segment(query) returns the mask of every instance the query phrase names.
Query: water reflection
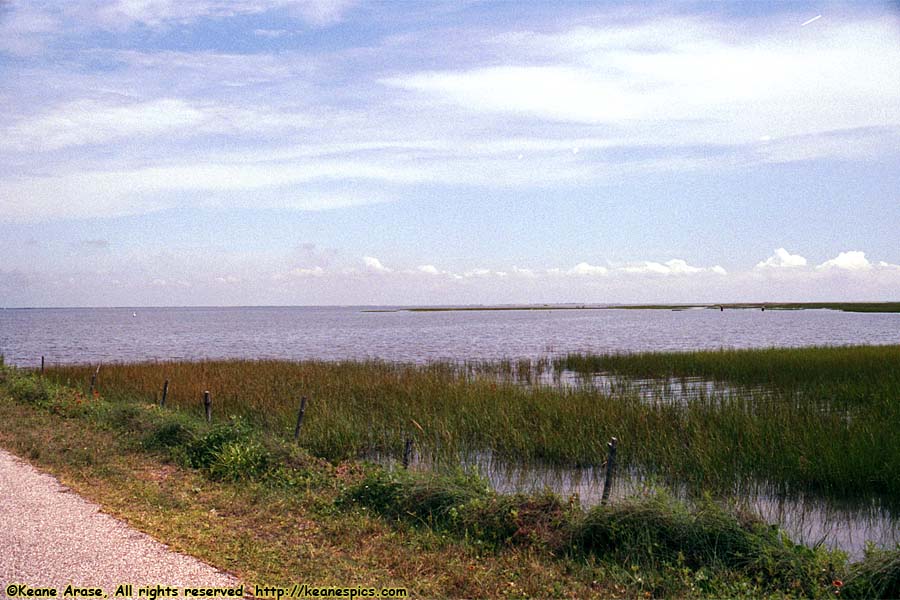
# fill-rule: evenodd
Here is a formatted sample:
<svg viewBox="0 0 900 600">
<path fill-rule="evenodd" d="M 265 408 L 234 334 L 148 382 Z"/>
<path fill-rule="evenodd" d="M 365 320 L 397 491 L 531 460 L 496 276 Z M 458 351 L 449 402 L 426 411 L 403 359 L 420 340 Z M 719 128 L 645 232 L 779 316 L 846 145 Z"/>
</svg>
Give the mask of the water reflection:
<svg viewBox="0 0 900 600">
<path fill-rule="evenodd" d="M 862 559 L 867 542 L 883 548 L 893 548 L 900 543 L 900 506 L 890 506 L 878 499 L 842 502 L 806 494 L 784 494 L 768 483 L 750 481 L 739 486 L 718 498 L 760 516 L 765 522 L 777 524 L 788 533 L 792 540 L 810 546 L 821 545 L 846 552 L 852 560 Z M 549 490 L 567 499 L 576 495 L 584 509 L 600 504 L 606 469 L 602 466 L 567 468 L 550 465 L 513 463 L 498 458 L 490 452 L 481 452 L 462 459 L 460 463 L 467 471 L 477 473 L 486 478 L 494 489 L 502 493 L 539 493 Z M 611 490 L 610 502 L 663 489 L 688 502 L 696 495 L 686 486 L 652 476 L 635 469 L 617 469 Z M 431 470 L 433 466 L 429 458 L 413 453 L 410 469 Z M 369 457 L 393 468 L 402 468 L 396 459 L 383 456 Z"/>
</svg>

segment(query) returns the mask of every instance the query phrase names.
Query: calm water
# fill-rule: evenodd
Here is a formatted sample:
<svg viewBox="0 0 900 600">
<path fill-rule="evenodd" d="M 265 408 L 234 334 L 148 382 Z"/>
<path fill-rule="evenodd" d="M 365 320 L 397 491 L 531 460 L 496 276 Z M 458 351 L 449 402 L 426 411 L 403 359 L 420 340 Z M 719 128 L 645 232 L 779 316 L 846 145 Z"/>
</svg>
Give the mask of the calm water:
<svg viewBox="0 0 900 600">
<path fill-rule="evenodd" d="M 827 548 L 844 550 L 853 561 L 862 559 L 868 542 L 889 550 L 900 544 L 900 506 L 875 498 L 863 501 L 839 501 L 806 494 L 782 495 L 764 482 L 749 482 L 735 490 L 732 499 L 737 505 L 759 515 L 766 523 L 776 523 L 787 532 L 793 541 L 811 546 L 822 544 Z M 504 493 L 539 493 L 549 489 L 566 499 L 576 495 L 584 509 L 601 503 L 606 469 L 602 466 L 572 468 L 535 464 L 514 464 L 493 458 L 488 451 L 463 461 L 466 468 L 486 477 L 494 489 Z M 638 470 L 617 470 L 610 493 L 611 501 L 649 493 L 663 487 L 679 498 L 689 501 L 693 496 L 687 488 L 644 475 Z M 411 469 L 430 470 L 429 459 L 413 453 Z M 401 468 L 396 458 L 374 455 L 372 459 L 397 469 Z"/>
<path fill-rule="evenodd" d="M 538 358 L 580 351 L 684 350 L 706 348 L 900 343 L 900 314 L 859 314 L 820 310 L 790 311 L 716 310 L 594 310 L 446 312 L 366 312 L 360 308 L 263 308 L 0 309 L 0 352 L 7 363 L 29 367 L 39 366 L 42 354 L 49 364 L 217 358 L 351 359 L 376 358 L 394 361 L 471 360 Z M 782 498 L 763 490 L 740 490 L 741 497 L 765 518 L 782 525 L 794 538 L 812 544 L 823 540 L 828 546 L 844 548 L 858 559 L 867 539 L 888 547 L 900 542 L 900 514 L 877 503 L 844 507 L 816 498 Z M 478 465 L 499 490 L 526 491 L 549 487 L 566 496 L 577 492 L 587 504 L 597 501 L 603 474 L 593 469 L 552 469 L 531 465 L 518 468 L 490 462 Z M 696 392 L 712 392 L 709 381 L 675 381 L 671 394 L 688 396 Z M 640 478 L 621 477 L 613 495 L 638 491 L 643 482 Z M 617 384 L 601 375 L 592 383 L 600 389 Z M 641 381 L 631 383 L 642 394 Z"/>
<path fill-rule="evenodd" d="M 0 353 L 10 365 L 35 366 L 43 355 L 49 363 L 88 363 L 144 360 L 222 358 L 352 359 L 367 358 L 420 362 L 439 359 L 533 358 L 575 351 L 627 351 L 707 348 L 900 343 L 900 314 L 859 314 L 820 310 L 794 311 L 716 310 L 588 310 L 453 312 L 366 312 L 354 307 L 322 308 L 124 308 L 102 309 L 0 309 Z"/>
</svg>

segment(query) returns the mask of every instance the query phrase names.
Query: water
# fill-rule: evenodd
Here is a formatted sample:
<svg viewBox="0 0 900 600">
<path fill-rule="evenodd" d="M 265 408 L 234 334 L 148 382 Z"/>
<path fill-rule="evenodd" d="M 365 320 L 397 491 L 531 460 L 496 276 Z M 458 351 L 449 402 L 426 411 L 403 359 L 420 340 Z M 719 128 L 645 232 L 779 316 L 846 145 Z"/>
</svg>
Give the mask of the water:
<svg viewBox="0 0 900 600">
<path fill-rule="evenodd" d="M 893 548 L 900 544 L 900 506 L 890 505 L 879 499 L 856 501 L 836 501 L 806 494 L 785 495 L 763 482 L 749 482 L 736 489 L 728 501 L 759 516 L 767 523 L 776 523 L 787 532 L 792 540 L 809 546 L 822 545 L 827 548 L 844 550 L 853 561 L 862 559 L 868 542 L 883 548 Z M 563 468 L 554 465 L 516 464 L 493 457 L 490 452 L 483 452 L 464 461 L 466 468 L 486 478 L 494 489 L 503 493 L 537 493 L 550 490 L 567 499 L 576 496 L 582 507 L 586 509 L 601 503 L 605 477 L 605 466 Z M 617 470 L 610 493 L 610 502 L 663 489 L 688 502 L 694 497 L 686 486 L 648 476 L 638 470 Z M 414 454 L 410 463 L 413 469 L 430 470 L 427 459 Z M 374 454 L 372 459 L 399 469 L 396 459 Z"/>
<path fill-rule="evenodd" d="M 751 398 L 761 400 L 771 397 L 773 391 L 761 385 L 753 386 L 738 386 L 731 383 L 711 380 L 699 377 L 642 378 L 624 376 L 608 372 L 585 373 L 564 369 L 555 369 L 551 364 L 535 376 L 521 376 L 501 378 L 501 380 L 517 382 L 523 385 L 540 385 L 592 390 L 603 396 L 612 397 L 635 397 L 648 404 L 675 404 L 683 406 L 694 400 L 721 402 L 734 398 Z"/>
<path fill-rule="evenodd" d="M 800 311 L 712 310 L 598 310 L 446 312 L 369 312 L 353 307 L 262 307 L 254 308 L 114 308 L 92 309 L 0 309 L 0 353 L 10 365 L 35 366 L 44 355 L 49 364 L 218 358 L 349 359 L 378 358 L 393 361 L 425 362 L 431 360 L 488 360 L 504 358 L 534 358 L 564 354 L 571 351 L 615 351 L 682 350 L 709 348 L 900 343 L 900 314 L 872 314 L 817 310 Z"/>
<path fill-rule="evenodd" d="M 597 310 L 449 312 L 369 312 L 357 307 L 261 307 L 235 308 L 0 309 L 0 352 L 8 364 L 37 367 L 43 355 L 49 364 L 221 358 L 344 359 L 378 359 L 418 363 L 436 360 L 469 361 L 552 357 L 571 352 L 607 352 L 792 346 L 900 343 L 900 314 L 867 314 L 820 310 L 786 311 L 727 310 Z M 900 513 L 874 502 L 864 505 L 838 505 L 820 498 L 784 497 L 760 487 L 738 491 L 744 500 L 765 518 L 782 525 L 798 540 L 842 548 L 858 559 L 867 539 L 889 548 L 900 541 Z M 491 461 L 478 466 L 500 491 L 532 491 L 549 487 L 565 496 L 577 493 L 586 504 L 595 503 L 602 488 L 600 469 L 567 469 L 508 465 Z M 720 385 L 694 378 L 664 382 L 634 380 L 627 382 L 598 373 L 589 383 L 599 389 L 621 390 L 623 385 L 649 402 L 730 393 Z M 613 496 L 639 491 L 645 482 L 639 475 L 620 477 Z M 538 383 L 582 385 L 574 374 L 561 373 L 553 383 L 541 375 Z"/>
</svg>

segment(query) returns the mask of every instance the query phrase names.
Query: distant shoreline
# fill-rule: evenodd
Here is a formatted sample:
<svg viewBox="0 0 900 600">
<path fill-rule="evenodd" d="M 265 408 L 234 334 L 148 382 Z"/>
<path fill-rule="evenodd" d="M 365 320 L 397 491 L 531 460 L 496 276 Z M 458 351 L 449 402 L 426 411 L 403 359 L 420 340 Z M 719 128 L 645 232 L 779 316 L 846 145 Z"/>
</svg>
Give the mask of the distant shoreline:
<svg viewBox="0 0 900 600">
<path fill-rule="evenodd" d="M 464 312 L 487 311 L 590 310 L 610 310 L 614 309 L 637 310 L 667 310 L 676 311 L 700 309 L 725 310 L 804 310 L 821 309 L 865 313 L 900 313 L 900 302 L 841 302 L 773 303 L 763 302 L 761 303 L 724 303 L 702 304 L 651 304 L 611 305 L 607 304 L 559 305 L 549 304 L 543 305 L 493 306 L 423 307 L 376 309 L 365 309 L 361 311 L 366 313 L 405 312 Z"/>
</svg>

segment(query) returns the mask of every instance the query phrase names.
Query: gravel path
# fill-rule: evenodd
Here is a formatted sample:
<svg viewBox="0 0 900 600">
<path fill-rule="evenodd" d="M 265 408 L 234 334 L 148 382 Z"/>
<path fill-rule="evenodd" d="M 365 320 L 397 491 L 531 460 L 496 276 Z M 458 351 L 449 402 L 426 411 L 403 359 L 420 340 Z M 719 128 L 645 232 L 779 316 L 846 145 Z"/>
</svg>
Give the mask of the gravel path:
<svg viewBox="0 0 900 600">
<path fill-rule="evenodd" d="M 7 585 L 15 583 L 25 584 L 32 588 L 45 587 L 57 589 L 60 599 L 67 585 L 99 587 L 112 599 L 119 584 L 133 584 L 133 597 L 138 597 L 140 586 L 203 587 L 232 587 L 240 584 L 236 579 L 192 557 L 176 553 L 148 536 L 101 512 L 100 508 L 63 487 L 55 478 L 37 471 L 27 463 L 0 449 L 0 597 L 8 597 Z"/>
</svg>

